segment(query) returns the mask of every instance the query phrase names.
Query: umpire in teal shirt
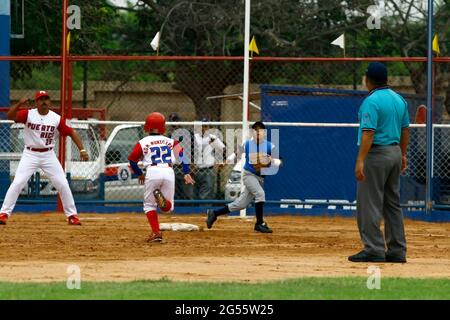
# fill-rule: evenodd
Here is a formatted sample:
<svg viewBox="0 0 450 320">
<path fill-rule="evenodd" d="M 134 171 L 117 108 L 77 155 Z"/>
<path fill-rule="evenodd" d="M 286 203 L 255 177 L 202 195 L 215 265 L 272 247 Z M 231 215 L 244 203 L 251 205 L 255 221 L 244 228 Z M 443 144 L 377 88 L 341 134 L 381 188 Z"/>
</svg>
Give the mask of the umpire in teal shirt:
<svg viewBox="0 0 450 320">
<path fill-rule="evenodd" d="M 402 210 L 400 206 L 400 175 L 407 167 L 407 148 L 409 140 L 409 116 L 407 103 L 402 97 L 387 86 L 388 74 L 386 66 L 380 62 L 369 63 L 365 76 L 366 86 L 370 92 L 360 107 L 359 114 L 360 127 L 358 137 L 359 150 L 355 168 L 355 173 L 357 181 L 357 222 L 364 249 L 360 252 L 348 258 L 353 262 L 406 262 L 406 243 Z M 385 232 L 384 237 L 380 227 L 380 223 L 384 217 Z"/>
</svg>

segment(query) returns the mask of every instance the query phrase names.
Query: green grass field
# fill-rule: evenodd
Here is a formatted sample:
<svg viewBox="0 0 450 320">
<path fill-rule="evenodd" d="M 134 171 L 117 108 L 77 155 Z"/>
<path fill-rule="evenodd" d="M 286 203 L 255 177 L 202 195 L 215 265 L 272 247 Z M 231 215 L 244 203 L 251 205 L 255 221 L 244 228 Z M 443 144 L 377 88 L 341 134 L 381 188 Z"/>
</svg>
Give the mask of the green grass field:
<svg viewBox="0 0 450 320">
<path fill-rule="evenodd" d="M 79 290 L 68 290 L 65 283 L 18 283 L 0 282 L 0 299 L 37 299 L 41 300 L 52 299 L 112 299 L 116 300 L 129 299 L 143 299 L 182 300 L 197 299 L 201 300 L 216 299 L 220 300 L 245 299 L 251 300 L 278 299 L 294 300 L 313 299 L 450 299 L 450 279 L 422 279 L 382 278 L 380 289 L 368 290 L 366 284 L 367 278 L 359 277 L 342 277 L 338 278 L 304 278 L 283 281 L 252 284 L 238 283 L 177 282 L 162 279 L 158 281 L 112 282 L 82 282 Z"/>
</svg>

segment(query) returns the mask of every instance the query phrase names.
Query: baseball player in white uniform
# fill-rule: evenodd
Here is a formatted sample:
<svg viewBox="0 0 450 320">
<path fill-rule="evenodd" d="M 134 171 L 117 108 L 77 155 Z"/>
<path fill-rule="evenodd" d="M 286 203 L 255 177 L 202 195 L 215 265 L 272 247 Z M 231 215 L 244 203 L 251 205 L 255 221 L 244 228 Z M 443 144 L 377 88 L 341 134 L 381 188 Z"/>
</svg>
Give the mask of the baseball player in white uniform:
<svg viewBox="0 0 450 320">
<path fill-rule="evenodd" d="M 59 115 L 49 109 L 51 104 L 50 97 L 47 91 L 38 91 L 35 95 L 35 102 L 36 108 L 18 110 L 19 108 L 27 105 L 28 99 L 22 99 L 15 105 L 11 107 L 7 114 L 8 119 L 25 125 L 24 132 L 24 137 L 25 147 L 15 175 L 14 179 L 7 192 L 0 211 L 0 224 L 5 224 L 11 215 L 16 203 L 18 196 L 30 178 L 38 169 L 42 169 L 46 176 L 48 177 L 59 193 L 63 204 L 65 214 L 70 225 L 81 225 L 77 215 L 77 211 L 71 191 L 63 168 L 58 160 L 54 151 L 56 129 L 62 136 L 70 136 L 80 151 L 80 159 L 84 161 L 88 160 L 88 154 L 84 147 L 78 134 L 71 128 L 67 126 L 64 119 Z"/>
<path fill-rule="evenodd" d="M 150 134 L 140 140 L 135 146 L 128 158 L 131 167 L 135 174 L 139 176 L 139 183 L 145 184 L 144 199 L 144 203 L 143 208 L 151 228 L 152 232 L 147 242 L 162 242 L 162 234 L 160 230 L 156 209 L 159 208 L 164 214 L 174 210 L 175 177 L 174 172 L 172 167 L 177 157 L 181 159 L 184 175 L 185 184 L 194 184 L 194 181 L 189 173 L 190 170 L 189 165 L 183 154 L 183 150 L 178 141 L 167 137 L 163 135 L 165 131 L 165 118 L 161 113 L 155 112 L 148 115 L 143 129 Z M 147 169 L 145 175 L 137 164 L 142 159 L 143 166 Z"/>
</svg>

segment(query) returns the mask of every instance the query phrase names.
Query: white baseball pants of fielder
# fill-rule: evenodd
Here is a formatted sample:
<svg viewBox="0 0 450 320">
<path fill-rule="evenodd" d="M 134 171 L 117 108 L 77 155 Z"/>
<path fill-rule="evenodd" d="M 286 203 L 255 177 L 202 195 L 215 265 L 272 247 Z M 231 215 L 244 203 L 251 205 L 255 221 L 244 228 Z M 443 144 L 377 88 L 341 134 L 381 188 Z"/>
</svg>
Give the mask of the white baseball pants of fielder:
<svg viewBox="0 0 450 320">
<path fill-rule="evenodd" d="M 169 167 L 148 166 L 146 172 L 145 186 L 144 197 L 144 213 L 157 209 L 157 204 L 153 192 L 155 189 L 159 189 L 167 200 L 169 200 L 172 204 L 171 212 L 174 210 L 175 177 L 173 169 Z"/>
<path fill-rule="evenodd" d="M 15 206 L 18 196 L 27 183 L 30 178 L 38 169 L 42 169 L 48 178 L 59 193 L 64 207 L 64 212 L 67 217 L 77 214 L 74 199 L 72 194 L 64 171 L 53 150 L 51 150 L 44 152 L 36 152 L 25 149 L 16 171 L 15 177 L 7 192 L 0 212 L 8 214 L 10 216 Z"/>
</svg>

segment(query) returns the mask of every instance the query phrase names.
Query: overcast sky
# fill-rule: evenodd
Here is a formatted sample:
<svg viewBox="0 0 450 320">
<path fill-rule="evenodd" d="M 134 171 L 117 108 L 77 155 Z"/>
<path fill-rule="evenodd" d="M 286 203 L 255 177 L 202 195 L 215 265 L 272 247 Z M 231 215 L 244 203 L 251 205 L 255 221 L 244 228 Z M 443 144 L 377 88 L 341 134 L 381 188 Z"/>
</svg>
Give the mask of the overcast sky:
<svg viewBox="0 0 450 320">
<path fill-rule="evenodd" d="M 111 2 L 115 4 L 120 7 L 124 7 L 126 6 L 127 0 L 109 0 Z M 132 3 L 135 3 L 139 0 L 128 0 L 128 1 Z"/>
<path fill-rule="evenodd" d="M 120 7 L 125 7 L 127 6 L 127 2 L 129 2 L 132 4 L 136 3 L 140 0 L 107 0 L 114 4 Z M 427 0 L 413 0 L 418 7 L 421 7 L 425 9 L 427 4 Z M 396 3 L 400 5 L 406 5 L 406 9 L 408 6 L 408 4 L 412 1 L 410 0 L 397 0 Z M 375 2 L 372 4 L 382 4 L 383 2 L 387 2 L 389 1 L 377 0 L 372 1 Z M 418 11 L 412 7 L 412 11 L 411 16 L 415 16 L 416 15 Z M 442 0 L 434 0 L 435 5 L 438 3 L 444 1 Z M 389 11 L 385 13 L 389 16 Z"/>
</svg>

